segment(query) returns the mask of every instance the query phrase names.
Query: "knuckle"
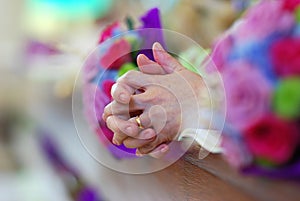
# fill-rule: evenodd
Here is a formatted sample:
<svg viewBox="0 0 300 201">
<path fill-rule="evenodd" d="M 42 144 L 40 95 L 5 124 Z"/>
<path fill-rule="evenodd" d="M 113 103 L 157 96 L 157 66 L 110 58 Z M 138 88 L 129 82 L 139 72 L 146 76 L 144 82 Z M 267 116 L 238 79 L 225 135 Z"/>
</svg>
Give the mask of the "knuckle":
<svg viewBox="0 0 300 201">
<path fill-rule="evenodd" d="M 106 123 L 108 128 L 115 131 L 115 127 L 114 123 L 113 118 L 114 117 L 110 116 L 107 118 L 107 122 Z"/>
<path fill-rule="evenodd" d="M 124 143 L 124 141 L 126 138 L 126 136 L 120 132 L 114 132 L 114 139 L 121 143 Z"/>
<path fill-rule="evenodd" d="M 150 89 L 148 93 L 147 94 L 147 99 L 144 101 L 152 102 L 150 103 L 156 104 L 160 103 L 160 101 L 162 98 L 164 96 L 159 94 L 157 89 Z"/>
<path fill-rule="evenodd" d="M 118 92 L 119 88 L 119 84 L 117 83 L 116 83 L 112 86 L 111 91 L 111 95 L 114 97 Z"/>
<path fill-rule="evenodd" d="M 150 92 L 146 91 L 145 93 L 140 94 L 136 96 L 133 96 L 132 100 L 136 103 L 141 104 L 147 104 L 151 105 L 155 104 L 155 95 Z"/>
<path fill-rule="evenodd" d="M 121 105 L 115 101 L 114 100 L 111 104 L 111 108 L 110 111 L 111 109 L 111 114 L 113 115 L 117 115 L 121 113 L 122 113 L 123 110 L 127 110 L 121 106 L 123 105 Z"/>
<path fill-rule="evenodd" d="M 123 142 L 124 146 L 128 148 L 135 148 L 132 144 L 128 139 L 125 139 Z"/>
<path fill-rule="evenodd" d="M 110 115 L 111 113 L 111 104 L 107 105 L 104 109 L 104 114 L 106 115 Z"/>
<path fill-rule="evenodd" d="M 117 122 L 115 118 L 111 117 L 107 123 L 108 128 L 109 128 L 114 132 L 116 133 L 120 133 L 121 131 Z"/>
</svg>

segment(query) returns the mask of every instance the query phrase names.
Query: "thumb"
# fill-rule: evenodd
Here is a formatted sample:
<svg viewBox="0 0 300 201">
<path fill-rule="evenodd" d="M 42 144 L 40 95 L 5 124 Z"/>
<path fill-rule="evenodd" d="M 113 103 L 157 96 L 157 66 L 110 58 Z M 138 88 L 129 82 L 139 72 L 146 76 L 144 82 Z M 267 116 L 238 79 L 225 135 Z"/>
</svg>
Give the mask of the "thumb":
<svg viewBox="0 0 300 201">
<path fill-rule="evenodd" d="M 162 66 L 162 67 L 168 74 L 179 70 L 183 68 L 181 64 L 173 57 L 167 52 L 164 49 L 159 42 L 155 42 L 152 48 L 155 61 Z"/>
</svg>

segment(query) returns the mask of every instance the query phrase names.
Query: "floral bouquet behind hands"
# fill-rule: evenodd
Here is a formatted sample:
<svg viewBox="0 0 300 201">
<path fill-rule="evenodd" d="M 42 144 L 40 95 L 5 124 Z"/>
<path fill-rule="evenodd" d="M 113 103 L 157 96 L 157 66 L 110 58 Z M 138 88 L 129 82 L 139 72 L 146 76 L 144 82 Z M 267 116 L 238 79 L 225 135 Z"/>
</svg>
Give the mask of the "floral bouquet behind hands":
<svg viewBox="0 0 300 201">
<path fill-rule="evenodd" d="M 226 95 L 227 116 L 226 124 L 223 134 L 223 142 L 225 154 L 230 163 L 237 167 L 245 173 L 280 178 L 300 179 L 300 0 L 263 0 L 257 4 L 246 13 L 243 19 L 235 24 L 216 45 L 212 53 L 212 59 L 218 68 L 223 78 Z"/>
</svg>

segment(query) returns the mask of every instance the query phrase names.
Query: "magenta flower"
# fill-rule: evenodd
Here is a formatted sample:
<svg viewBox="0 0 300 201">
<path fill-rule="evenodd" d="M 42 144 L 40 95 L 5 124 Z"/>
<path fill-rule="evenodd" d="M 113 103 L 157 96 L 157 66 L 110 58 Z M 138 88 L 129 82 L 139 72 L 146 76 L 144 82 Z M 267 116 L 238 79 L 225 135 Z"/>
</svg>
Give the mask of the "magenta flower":
<svg viewBox="0 0 300 201">
<path fill-rule="evenodd" d="M 97 43 L 101 43 L 108 39 L 112 38 L 114 36 L 114 32 L 118 29 L 121 29 L 120 24 L 119 22 L 116 22 L 112 24 L 105 28 L 105 29 L 101 34 L 100 39 L 99 37 L 99 42 Z"/>
<path fill-rule="evenodd" d="M 246 130 L 244 134 L 245 140 L 250 150 L 256 158 L 266 160 L 272 163 L 280 165 L 286 163 L 292 156 L 296 148 L 299 143 L 300 136 L 296 126 L 290 122 L 286 122 L 272 115 L 266 115 L 252 125 Z"/>
<path fill-rule="evenodd" d="M 114 133 L 109 129 L 105 126 L 103 126 L 99 127 L 97 130 L 96 128 L 96 132 L 98 136 L 99 137 L 101 142 L 105 145 L 109 145 L 111 144 Z"/>
<path fill-rule="evenodd" d="M 124 39 L 120 39 L 120 40 L 114 42 L 107 51 L 101 58 L 100 61 L 100 65 L 105 69 L 115 69 L 117 70 L 124 64 L 132 61 L 131 54 L 131 45 L 128 41 Z"/>
<path fill-rule="evenodd" d="M 275 42 L 272 46 L 271 52 L 272 60 L 275 69 L 274 69 L 277 74 L 281 76 L 293 76 L 300 75 L 300 38 L 285 38 Z"/>
<path fill-rule="evenodd" d="M 292 11 L 292 12 L 300 6 L 300 0 L 284 0 L 283 7 L 283 9 L 290 11 Z"/>
<path fill-rule="evenodd" d="M 104 80 L 102 84 L 102 88 L 104 93 L 110 100 L 112 99 L 111 92 L 112 87 L 115 83 L 115 81 L 111 80 Z"/>
<path fill-rule="evenodd" d="M 268 111 L 271 103 L 271 96 L 272 88 L 270 84 L 257 69 L 245 62 L 237 62 L 230 64 L 224 69 L 223 74 L 223 78 L 226 95 L 227 117 L 227 122 L 237 129 L 243 129 L 246 127 L 258 118 L 259 118 Z"/>
</svg>

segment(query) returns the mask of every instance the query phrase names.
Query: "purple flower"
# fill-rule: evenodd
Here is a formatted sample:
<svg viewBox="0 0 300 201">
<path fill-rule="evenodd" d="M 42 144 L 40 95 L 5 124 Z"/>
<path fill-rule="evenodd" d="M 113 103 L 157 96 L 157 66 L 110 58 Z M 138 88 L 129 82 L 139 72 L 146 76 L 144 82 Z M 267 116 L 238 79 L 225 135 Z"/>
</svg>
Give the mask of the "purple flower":
<svg viewBox="0 0 300 201">
<path fill-rule="evenodd" d="M 104 198 L 103 198 L 98 195 L 98 191 L 95 191 L 97 190 L 88 186 L 84 186 L 84 188 L 82 189 L 80 189 L 80 191 L 77 196 L 76 201 L 104 201 Z"/>
<path fill-rule="evenodd" d="M 255 165 L 250 166 L 242 169 L 242 172 L 247 175 L 257 175 L 261 176 L 274 178 L 279 179 L 286 179 L 298 181 L 300 180 L 300 160 L 298 159 L 297 161 L 291 164 L 277 168 L 271 168 L 263 167 Z"/>
<path fill-rule="evenodd" d="M 41 148 L 47 158 L 56 169 L 58 171 L 69 173 L 73 175 L 74 177 L 79 178 L 79 176 L 77 172 L 70 166 L 62 156 L 60 151 L 57 146 L 57 145 L 50 136 L 52 135 L 46 131 L 42 129 L 43 130 L 39 130 L 40 134 L 39 138 L 39 142 L 41 146 Z"/>
<path fill-rule="evenodd" d="M 162 27 L 160 19 L 159 9 L 158 8 L 154 8 L 150 10 L 144 15 L 140 19 L 144 25 L 140 27 L 141 30 L 139 31 L 142 39 L 143 43 L 140 49 L 141 49 L 140 54 L 144 54 L 149 58 L 153 60 L 154 60 L 154 58 L 152 52 L 152 47 L 153 43 L 158 42 L 165 48 L 166 48 L 162 30 L 159 30 L 163 28 Z"/>
</svg>

